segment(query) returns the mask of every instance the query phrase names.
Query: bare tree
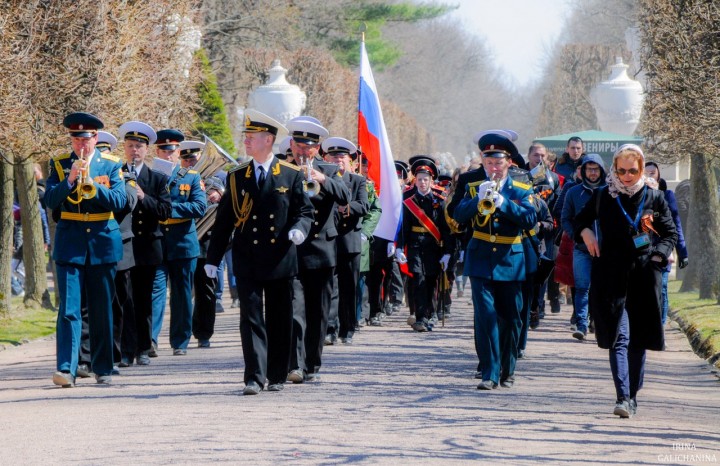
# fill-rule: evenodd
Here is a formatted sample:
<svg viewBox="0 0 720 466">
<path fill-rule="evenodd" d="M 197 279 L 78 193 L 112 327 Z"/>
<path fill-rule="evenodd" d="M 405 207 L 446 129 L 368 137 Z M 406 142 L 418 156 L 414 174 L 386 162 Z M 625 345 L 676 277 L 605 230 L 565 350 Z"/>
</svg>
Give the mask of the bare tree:
<svg viewBox="0 0 720 466">
<path fill-rule="evenodd" d="M 720 144 L 718 133 L 720 126 L 720 62 L 720 3 L 710 0 L 688 0 L 681 2 L 666 0 L 639 0 L 639 22 L 642 36 L 643 56 L 643 67 L 646 71 L 647 86 L 642 125 L 649 150 L 653 157 L 666 163 L 671 163 L 689 155 L 693 169 L 691 173 L 691 195 L 689 235 L 688 245 L 692 259 L 689 271 L 683 284 L 684 291 L 698 285 L 701 299 L 711 298 L 717 291 L 717 261 L 720 256 L 720 208 L 718 204 L 716 170 Z"/>
</svg>

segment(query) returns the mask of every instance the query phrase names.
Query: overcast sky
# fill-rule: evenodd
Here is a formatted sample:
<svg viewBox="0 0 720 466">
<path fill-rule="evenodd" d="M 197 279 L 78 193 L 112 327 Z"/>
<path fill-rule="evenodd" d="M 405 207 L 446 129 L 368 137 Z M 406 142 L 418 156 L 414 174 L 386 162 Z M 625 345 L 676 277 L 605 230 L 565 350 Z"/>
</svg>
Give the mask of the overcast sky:
<svg viewBox="0 0 720 466">
<path fill-rule="evenodd" d="M 494 56 L 498 66 L 504 70 L 515 84 L 522 86 L 531 82 L 540 76 L 545 58 L 561 32 L 568 9 L 568 0 L 444 0 L 439 3 L 461 5 L 451 14 L 461 20 L 468 31 L 485 39 Z"/>
</svg>

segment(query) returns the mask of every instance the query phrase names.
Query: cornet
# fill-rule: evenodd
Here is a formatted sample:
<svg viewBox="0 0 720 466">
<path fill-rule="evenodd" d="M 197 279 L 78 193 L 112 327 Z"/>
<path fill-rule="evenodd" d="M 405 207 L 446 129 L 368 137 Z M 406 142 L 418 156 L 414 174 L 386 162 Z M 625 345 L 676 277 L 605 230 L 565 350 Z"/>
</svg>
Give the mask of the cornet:
<svg viewBox="0 0 720 466">
<path fill-rule="evenodd" d="M 494 213 L 495 209 L 495 205 L 494 196 L 498 192 L 499 188 L 499 184 L 495 179 L 495 174 L 490 179 L 491 182 L 492 180 L 495 184 L 493 188 L 488 190 L 487 191 L 484 198 L 479 201 L 478 206 L 478 211 L 481 216 L 488 216 Z"/>
<path fill-rule="evenodd" d="M 81 203 L 84 200 L 91 199 L 95 197 L 97 193 L 97 189 L 92 179 L 89 175 L 89 167 L 84 167 L 79 170 L 79 174 L 77 180 L 77 185 L 76 189 L 77 195 L 77 199 L 68 198 L 68 201 L 76 205 Z M 87 162 L 84 156 L 84 148 L 81 152 L 79 160 L 83 163 Z"/>
<path fill-rule="evenodd" d="M 306 158 L 306 179 L 303 183 L 303 187 L 305 192 L 307 196 L 312 197 L 317 196 L 320 192 L 321 188 L 319 183 L 313 179 L 312 174 L 313 167 L 312 166 L 312 158 Z"/>
</svg>

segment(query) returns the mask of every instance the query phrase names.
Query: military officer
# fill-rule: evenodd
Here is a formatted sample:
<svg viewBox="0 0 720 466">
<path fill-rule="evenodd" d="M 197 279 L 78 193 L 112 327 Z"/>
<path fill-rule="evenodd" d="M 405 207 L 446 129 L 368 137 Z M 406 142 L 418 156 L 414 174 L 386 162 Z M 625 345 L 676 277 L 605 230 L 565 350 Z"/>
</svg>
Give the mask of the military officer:
<svg viewBox="0 0 720 466">
<path fill-rule="evenodd" d="M 335 223 L 338 206 L 346 206 L 350 200 L 350 193 L 341 176 L 337 165 L 324 163 L 317 159 L 320 146 L 320 140 L 328 136 L 328 132 L 315 118 L 303 116 L 288 121 L 288 128 L 293 138 L 291 145 L 294 161 L 304 171 L 306 178 L 306 191 L 314 210 L 314 219 L 307 239 L 298 249 L 299 272 L 298 276 L 303 293 L 295 299 L 293 334 L 294 351 L 292 355 L 288 379 L 294 383 L 319 380 L 318 372 L 321 366 L 321 359 L 328 322 L 333 289 L 334 270 L 337 262 L 336 240 L 338 233 Z M 311 184 L 315 184 L 315 190 L 311 189 Z"/>
<path fill-rule="evenodd" d="M 229 171 L 226 190 L 219 204 L 208 252 L 205 272 L 209 278 L 217 278 L 217 267 L 222 259 L 232 234 L 233 269 L 236 276 L 240 306 L 240 329 L 245 365 L 245 395 L 256 395 L 263 389 L 267 379 L 269 391 L 281 391 L 287 378 L 291 348 L 291 336 L 293 313 L 293 280 L 298 272 L 297 247 L 308 235 L 313 217 L 313 208 L 303 189 L 304 176 L 299 167 L 273 157 L 272 146 L 277 137 L 283 138 L 287 131 L 283 125 L 267 115 L 252 109 L 246 109 L 244 122 L 245 152 L 254 159 Z"/>
<path fill-rule="evenodd" d="M 97 131 L 105 126 L 100 119 L 89 113 L 71 113 L 64 118 L 63 124 L 70 132 L 72 152 L 56 157 L 51 161 L 45 196 L 46 205 L 51 209 L 59 208 L 60 218 L 56 229 L 55 244 L 62 246 L 53 249 L 53 258 L 56 263 L 60 304 L 57 322 L 57 370 L 53 375 L 53 383 L 63 387 L 73 387 L 77 373 L 81 326 L 81 304 L 83 292 L 86 298 L 90 330 L 91 362 L 97 383 L 110 383 L 113 366 L 113 334 L 112 301 L 115 289 L 113 280 L 116 264 L 122 257 L 122 239 L 113 212 L 123 209 L 127 201 L 119 158 L 101 153 L 95 148 L 98 138 Z"/>
<path fill-rule="evenodd" d="M 453 247 L 451 241 L 449 228 L 445 220 L 444 207 L 444 200 L 432 190 L 432 182 L 437 176 L 437 169 L 432 160 L 425 158 L 417 158 L 411 166 L 411 170 L 415 178 L 415 190 L 403 200 L 403 219 L 402 232 L 397 241 L 397 257 L 400 263 L 407 261 L 409 271 L 412 275 L 410 279 L 412 286 L 410 287 L 415 310 L 415 322 L 411 325 L 415 332 L 424 332 L 431 330 L 436 319 L 435 298 L 437 290 L 438 278 L 448 265 Z M 407 245 L 407 253 L 402 252 Z"/>
<path fill-rule="evenodd" d="M 339 172 L 350 193 L 350 202 L 344 206 L 339 206 L 336 215 L 336 220 L 338 235 L 336 242 L 337 248 L 337 261 L 336 274 L 338 278 L 338 289 L 339 293 L 338 302 L 339 336 L 344 343 L 351 344 L 358 320 L 356 316 L 357 288 L 360 275 L 360 255 L 362 251 L 362 243 L 361 234 L 363 217 L 368 213 L 369 205 L 365 178 L 352 172 L 352 155 L 356 154 L 357 148 L 352 142 L 346 139 L 337 137 L 331 137 L 324 140 L 321 145 L 327 162 L 336 164 L 339 168 Z"/>
<path fill-rule="evenodd" d="M 172 205 L 172 213 L 168 219 L 160 221 L 163 238 L 164 263 L 170 284 L 170 344 L 173 349 L 173 355 L 185 355 L 192 332 L 192 292 L 195 269 L 200 250 L 194 218 L 202 218 L 207 207 L 204 186 L 198 172 L 190 167 L 189 159 L 197 160 L 204 145 L 201 141 L 185 141 L 181 131 L 169 129 L 158 132 L 157 156 L 175 164 L 168 183 Z M 162 282 L 160 286 L 162 290 L 161 294 L 164 298 L 166 282 Z M 178 156 L 183 162 L 179 163 Z"/>
<path fill-rule="evenodd" d="M 138 201 L 132 213 L 133 252 L 135 264 L 130 273 L 134 319 L 125 319 L 122 340 L 122 356 L 119 366 L 126 367 L 133 364 L 134 359 L 138 365 L 148 365 L 150 361 L 149 354 L 153 348 L 152 343 L 152 291 L 157 268 L 162 262 L 162 233 L 158 222 L 166 219 L 171 215 L 172 209 L 169 192 L 167 188 L 168 176 L 150 168 L 146 162 L 149 145 L 156 141 L 156 132 L 148 124 L 137 121 L 123 123 L 119 129 L 119 138 L 123 140 L 126 162 L 123 169 L 136 175 Z"/>
<path fill-rule="evenodd" d="M 526 274 L 525 256 L 522 241 L 524 231 L 531 230 L 536 224 L 536 210 L 531 202 L 532 186 L 513 180 L 508 176 L 512 154 L 518 151 L 509 138 L 491 132 L 479 138 L 478 144 L 483 157 L 483 168 L 491 179 L 476 186 L 467 186 L 465 197 L 456 207 L 452 217 L 461 224 L 471 224 L 472 238 L 469 243 L 465 255 L 464 275 L 470 276 L 475 317 L 474 322 L 475 343 L 482 380 L 477 388 L 484 390 L 496 388 L 499 383 L 509 389 L 513 384 L 520 324 L 520 312 L 522 304 L 521 286 Z"/>
</svg>

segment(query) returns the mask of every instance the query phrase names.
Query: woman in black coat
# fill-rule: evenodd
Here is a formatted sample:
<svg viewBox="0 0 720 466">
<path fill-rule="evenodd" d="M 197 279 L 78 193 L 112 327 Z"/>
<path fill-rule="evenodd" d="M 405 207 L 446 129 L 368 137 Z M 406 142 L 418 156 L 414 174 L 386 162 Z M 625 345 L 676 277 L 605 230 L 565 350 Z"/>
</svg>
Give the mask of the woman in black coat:
<svg viewBox="0 0 720 466">
<path fill-rule="evenodd" d="M 656 189 L 655 181 L 644 176 L 644 156 L 639 146 L 628 144 L 620 147 L 613 157 L 613 164 L 607 179 L 607 187 L 597 190 L 574 221 L 576 241 L 583 241 L 594 258 L 591 275 L 590 298 L 590 312 L 595 321 L 597 346 L 610 350 L 610 364 L 617 395 L 614 414 L 626 418 L 634 414 L 637 408 L 636 396 L 643 383 L 645 350 L 663 350 L 664 338 L 661 316 L 661 275 L 675 246 L 677 235 L 673 220 L 662 192 Z M 591 227 L 595 219 L 599 219 L 599 238 L 595 237 Z"/>
</svg>

